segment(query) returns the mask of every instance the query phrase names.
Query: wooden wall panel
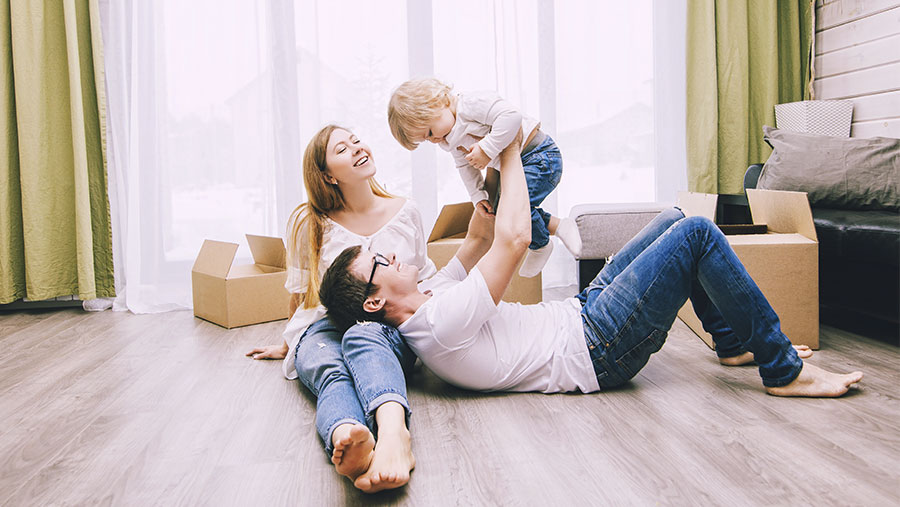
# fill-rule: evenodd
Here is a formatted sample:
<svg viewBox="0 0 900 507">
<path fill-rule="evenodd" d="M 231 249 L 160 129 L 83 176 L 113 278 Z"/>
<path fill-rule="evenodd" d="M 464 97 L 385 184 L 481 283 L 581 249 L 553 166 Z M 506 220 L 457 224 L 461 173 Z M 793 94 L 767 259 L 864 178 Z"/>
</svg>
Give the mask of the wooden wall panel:
<svg viewBox="0 0 900 507">
<path fill-rule="evenodd" d="M 891 118 L 900 118 L 900 91 L 892 91 L 890 92 L 882 93 L 864 96 L 853 99 L 854 103 L 853 117 L 855 121 L 867 121 Z"/>
<path fill-rule="evenodd" d="M 816 78 L 823 78 L 854 71 L 891 63 L 897 61 L 900 44 L 900 33 L 873 41 L 865 42 L 816 57 L 815 62 L 815 72 Z"/>
<path fill-rule="evenodd" d="M 817 24 L 817 30 L 815 48 L 817 55 L 841 49 L 864 42 L 886 37 L 897 33 L 900 26 L 900 6 L 832 28 L 820 31 Z"/>
<path fill-rule="evenodd" d="M 852 98 L 891 91 L 898 89 L 898 80 L 900 80 L 900 62 L 890 64 L 825 78 L 817 79 L 814 84 L 817 98 L 821 99 L 828 98 Z"/>
<path fill-rule="evenodd" d="M 854 101 L 854 112 L 851 137 L 886 136 L 900 138 L 900 0 L 818 0 L 816 4 L 815 69 L 814 91 L 816 99 L 845 99 Z"/>
<path fill-rule="evenodd" d="M 853 21 L 864 18 L 897 6 L 896 0 L 842 0 L 828 3 L 822 7 L 821 2 L 816 12 L 818 18 L 822 19 L 823 23 L 817 23 L 819 30 L 825 30 L 831 28 Z"/>
</svg>

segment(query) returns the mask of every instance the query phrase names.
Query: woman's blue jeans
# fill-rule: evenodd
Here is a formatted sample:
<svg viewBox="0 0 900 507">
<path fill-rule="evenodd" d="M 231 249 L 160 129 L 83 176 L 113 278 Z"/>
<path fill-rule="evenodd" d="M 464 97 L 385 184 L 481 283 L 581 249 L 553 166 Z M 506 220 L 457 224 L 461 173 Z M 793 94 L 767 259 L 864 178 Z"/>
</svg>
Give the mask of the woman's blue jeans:
<svg viewBox="0 0 900 507">
<path fill-rule="evenodd" d="M 356 324 L 342 335 L 327 317 L 314 323 L 306 330 L 295 351 L 295 366 L 300 380 L 317 398 L 316 424 L 317 430 L 325 445 L 326 452 L 330 455 L 333 449 L 331 434 L 342 423 L 365 423 L 376 436 L 375 410 L 388 400 L 398 402 L 405 408 L 408 425 L 410 412 L 404 373 L 410 370 L 416 358 L 395 328 L 379 323 Z"/>
<path fill-rule="evenodd" d="M 765 386 L 776 387 L 786 385 L 796 378 L 803 364 L 781 329 L 779 319 L 732 249 L 724 235 L 712 221 L 701 217 L 685 217 L 678 208 L 662 212 L 611 259 L 586 289 L 577 296 L 583 306 L 582 314 L 586 338 L 601 388 L 608 388 L 627 382 L 647 363 L 650 355 L 661 348 L 678 311 L 689 297 L 705 329 L 713 335 L 719 357 L 730 357 L 749 351 L 753 353 Z"/>
</svg>

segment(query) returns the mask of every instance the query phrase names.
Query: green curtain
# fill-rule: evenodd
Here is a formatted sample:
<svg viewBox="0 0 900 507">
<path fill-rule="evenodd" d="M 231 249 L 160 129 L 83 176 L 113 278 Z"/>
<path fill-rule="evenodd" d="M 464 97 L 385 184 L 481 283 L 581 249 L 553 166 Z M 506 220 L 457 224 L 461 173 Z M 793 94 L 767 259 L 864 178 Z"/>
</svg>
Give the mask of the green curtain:
<svg viewBox="0 0 900 507">
<path fill-rule="evenodd" d="M 96 0 L 12 0 L 0 3 L 0 35 L 2 39 L 0 97 L 5 114 L 1 114 L 0 167 L 0 303 L 8 303 L 24 297 L 35 300 L 75 294 L 84 299 L 114 296 L 114 283 L 105 154 L 105 102 L 99 10 Z"/>
<path fill-rule="evenodd" d="M 814 0 L 688 0 L 687 27 L 687 132 L 688 180 L 690 190 L 709 193 L 734 194 L 743 192 L 742 179 L 748 165 L 764 162 L 772 151 L 762 137 L 762 125 L 775 126 L 774 109 L 775 104 L 809 99 L 811 45 L 814 34 Z"/>
</svg>

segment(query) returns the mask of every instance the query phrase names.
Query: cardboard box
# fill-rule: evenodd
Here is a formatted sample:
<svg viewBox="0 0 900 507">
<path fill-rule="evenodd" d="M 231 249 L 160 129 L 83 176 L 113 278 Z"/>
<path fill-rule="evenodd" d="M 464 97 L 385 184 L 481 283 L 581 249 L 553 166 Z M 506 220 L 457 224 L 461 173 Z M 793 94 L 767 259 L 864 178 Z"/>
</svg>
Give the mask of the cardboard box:
<svg viewBox="0 0 900 507">
<path fill-rule="evenodd" d="M 453 257 L 463 242 L 474 207 L 471 202 L 447 205 L 443 207 L 436 221 L 428 240 L 427 253 L 438 269 L 444 267 Z M 516 272 L 502 298 L 503 301 L 530 304 L 542 302 L 542 278 L 540 274 L 532 278 L 523 278 Z"/>
<path fill-rule="evenodd" d="M 194 316 L 230 328 L 289 318 L 290 294 L 284 287 L 286 279 L 285 260 L 285 247 L 282 238 L 250 235 L 246 237 L 254 260 L 254 264 L 232 265 L 238 245 L 233 243 L 205 240 L 192 268 L 192 287 Z"/>
<path fill-rule="evenodd" d="M 763 234 L 728 235 L 728 239 L 735 252 L 780 318 L 782 331 L 795 345 L 807 345 L 815 350 L 819 347 L 818 242 L 806 193 L 751 189 L 747 193 L 753 224 L 766 224 L 767 232 Z M 688 193 L 679 193 L 679 206 L 689 215 L 714 216 L 716 195 Z M 689 301 L 677 315 L 713 349 L 712 336 L 705 332 Z"/>
</svg>

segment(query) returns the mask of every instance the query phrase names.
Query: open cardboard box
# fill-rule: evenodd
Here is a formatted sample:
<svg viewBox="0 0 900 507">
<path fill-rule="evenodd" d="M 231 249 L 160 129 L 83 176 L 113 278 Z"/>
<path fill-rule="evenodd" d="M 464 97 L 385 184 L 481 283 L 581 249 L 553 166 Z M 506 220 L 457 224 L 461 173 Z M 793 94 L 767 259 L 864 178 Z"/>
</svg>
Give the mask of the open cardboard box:
<svg viewBox="0 0 900 507">
<path fill-rule="evenodd" d="M 254 264 L 232 265 L 238 244 L 205 239 L 192 268 L 192 287 L 194 316 L 230 328 L 289 318 L 290 294 L 284 286 L 286 280 L 285 259 L 286 250 L 282 239 L 277 237 L 258 236 L 247 234 L 246 237 L 254 260 Z"/>
<path fill-rule="evenodd" d="M 753 224 L 766 224 L 767 232 L 763 234 L 727 235 L 729 242 L 751 276 L 766 297 L 780 319 L 782 332 L 796 345 L 806 345 L 814 349 L 819 349 L 818 242 L 806 193 L 753 189 L 747 189 L 747 195 Z M 681 192 L 678 198 L 679 205 L 686 215 L 715 216 L 716 195 Z M 689 301 L 677 315 L 713 349 L 712 336 L 705 332 Z"/>
<path fill-rule="evenodd" d="M 427 248 L 428 256 L 435 264 L 438 269 L 444 267 L 453 257 L 463 242 L 474 207 L 471 201 L 443 206 L 428 239 Z M 540 274 L 532 278 L 524 278 L 515 273 L 501 300 L 509 302 L 518 302 L 524 304 L 534 304 L 542 301 L 542 278 Z"/>
</svg>

